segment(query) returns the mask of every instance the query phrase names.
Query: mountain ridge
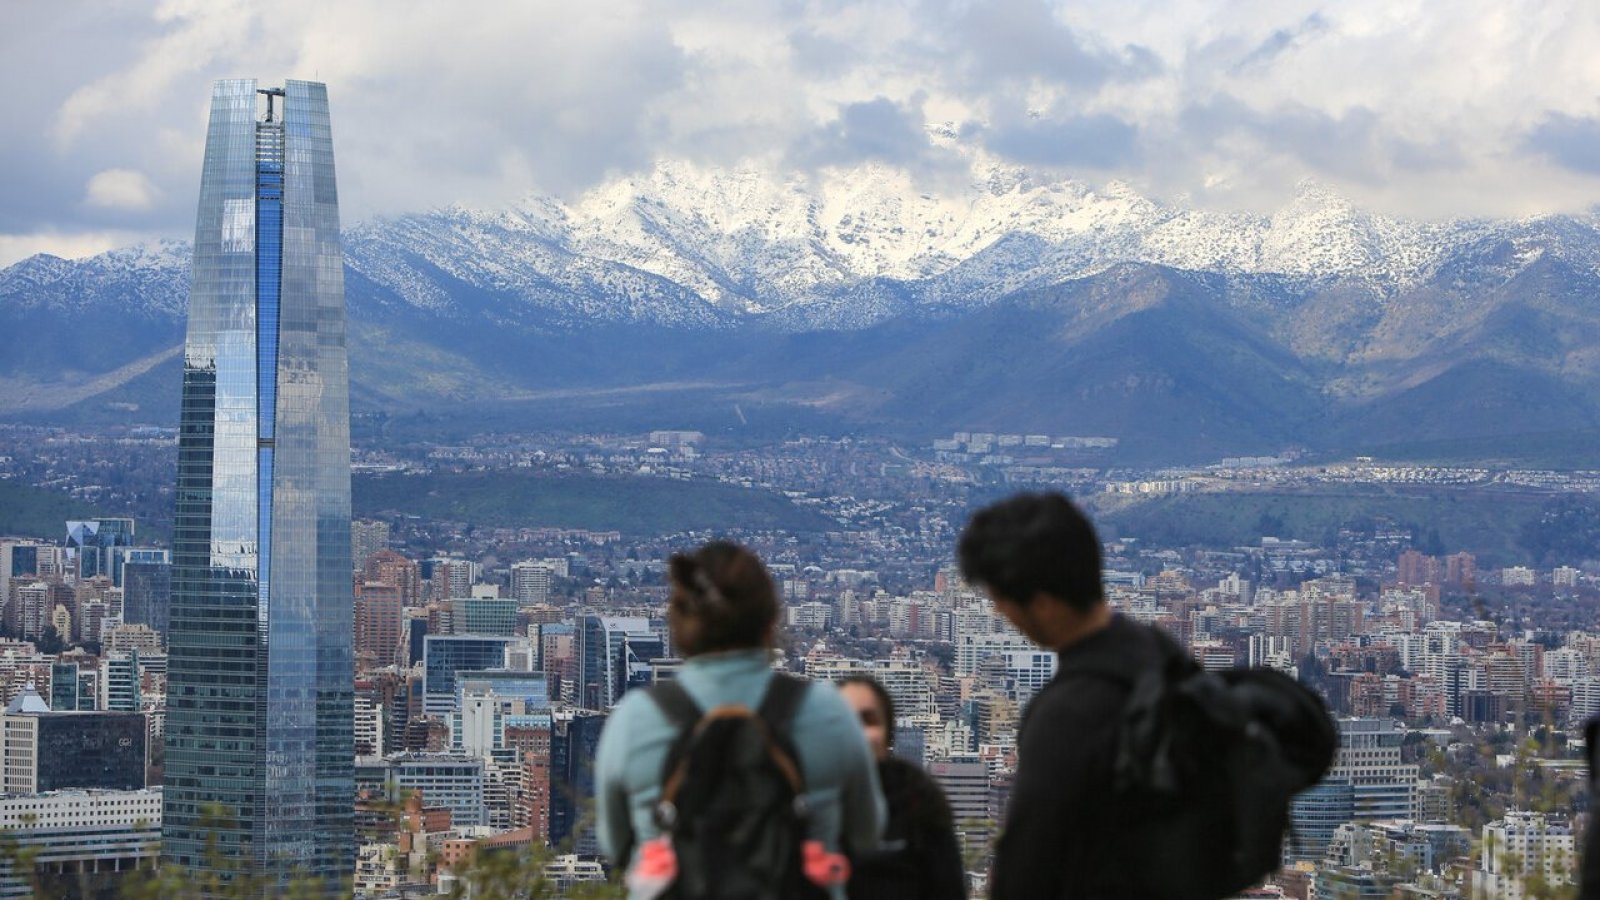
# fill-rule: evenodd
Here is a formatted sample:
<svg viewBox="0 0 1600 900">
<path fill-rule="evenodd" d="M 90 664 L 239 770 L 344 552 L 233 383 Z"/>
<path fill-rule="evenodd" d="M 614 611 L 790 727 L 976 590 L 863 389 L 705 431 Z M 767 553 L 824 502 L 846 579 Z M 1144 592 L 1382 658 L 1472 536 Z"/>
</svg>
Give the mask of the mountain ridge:
<svg viewBox="0 0 1600 900">
<path fill-rule="evenodd" d="M 1436 438 L 1463 433 L 1473 397 L 1452 395 L 1450 385 L 1483 387 L 1507 422 L 1480 425 L 1545 431 L 1591 426 L 1600 407 L 1600 221 L 1591 215 L 1421 224 L 1369 214 L 1312 182 L 1274 215 L 1215 213 L 1159 204 L 1122 185 L 1042 180 L 1023 170 L 992 165 L 951 196 L 920 193 L 907 175 L 878 165 L 785 179 L 664 162 L 649 174 L 612 182 L 571 203 L 534 196 L 504 210 L 446 209 L 357 224 L 344 232 L 356 402 L 377 409 L 436 407 L 482 401 L 650 385 L 696 385 L 697 396 L 835 412 L 841 424 L 934 431 L 981 424 L 1059 432 L 1090 426 L 1156 444 L 1188 432 L 1216 451 Z M 0 271 L 0 415 L 176 408 L 170 361 L 144 364 L 181 345 L 188 281 L 187 246 L 170 242 L 72 261 L 37 255 Z M 974 368 L 971 355 L 988 353 L 999 361 Z M 1111 388 L 1110 371 L 1134 387 Z M 1413 436 L 1406 424 L 1432 423 Z"/>
</svg>

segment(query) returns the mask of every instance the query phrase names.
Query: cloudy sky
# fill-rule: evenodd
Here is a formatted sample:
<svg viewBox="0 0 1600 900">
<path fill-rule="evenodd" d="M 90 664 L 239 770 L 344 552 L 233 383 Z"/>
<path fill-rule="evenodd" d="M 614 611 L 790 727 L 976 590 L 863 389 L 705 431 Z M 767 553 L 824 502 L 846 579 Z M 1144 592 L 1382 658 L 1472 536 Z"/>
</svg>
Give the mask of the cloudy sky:
<svg viewBox="0 0 1600 900">
<path fill-rule="evenodd" d="M 160 236 L 187 238 L 191 230 L 211 80 L 222 77 L 305 78 L 329 83 L 345 221 L 450 204 L 506 206 L 531 190 L 571 198 L 600 182 L 668 158 L 801 172 L 878 160 L 904 166 L 936 190 L 964 165 L 927 128 L 946 124 L 986 155 L 1092 183 L 1122 178 L 1147 195 L 1209 208 L 1272 210 L 1308 175 L 1383 213 L 1428 218 L 1593 210 L 1600 200 L 1600 4 L 1592 0 L 1352 0 L 1330 3 L 1271 0 L 1108 0 L 1104 2 L 791 0 L 599 0 L 552 2 L 465 0 L 169 0 L 8 0 L 0 6 L 0 121 L 0 266 L 39 250 L 71 257 Z"/>
</svg>

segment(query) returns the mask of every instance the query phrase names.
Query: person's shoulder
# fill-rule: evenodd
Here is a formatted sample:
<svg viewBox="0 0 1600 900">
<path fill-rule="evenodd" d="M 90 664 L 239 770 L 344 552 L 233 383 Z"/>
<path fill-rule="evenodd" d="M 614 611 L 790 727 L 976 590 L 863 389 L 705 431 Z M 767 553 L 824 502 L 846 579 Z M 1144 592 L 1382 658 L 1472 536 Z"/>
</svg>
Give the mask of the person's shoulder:
<svg viewBox="0 0 1600 900">
<path fill-rule="evenodd" d="M 853 718 L 853 714 L 836 686 L 825 680 L 806 678 L 786 673 L 775 673 L 774 678 L 784 678 L 797 682 L 802 693 L 798 709 L 801 715 L 815 716 L 817 715 L 830 716 L 842 715 L 848 718 Z"/>
<path fill-rule="evenodd" d="M 909 761 L 892 755 L 879 762 L 880 784 L 893 814 L 902 817 L 905 825 L 916 828 L 948 827 L 952 822 L 952 814 L 943 788 L 925 769 Z"/>
<path fill-rule="evenodd" d="M 829 735 L 831 740 L 843 733 L 859 733 L 860 727 L 855 714 L 834 684 L 824 680 L 804 679 L 793 676 L 774 676 L 796 678 L 803 693 L 797 706 L 794 718 L 794 730 L 797 736 Z"/>
<path fill-rule="evenodd" d="M 608 714 L 606 725 L 607 729 L 622 732 L 636 728 L 647 723 L 662 723 L 666 721 L 666 715 L 660 708 L 652 694 L 652 688 L 630 690 L 624 693 Z"/>
</svg>

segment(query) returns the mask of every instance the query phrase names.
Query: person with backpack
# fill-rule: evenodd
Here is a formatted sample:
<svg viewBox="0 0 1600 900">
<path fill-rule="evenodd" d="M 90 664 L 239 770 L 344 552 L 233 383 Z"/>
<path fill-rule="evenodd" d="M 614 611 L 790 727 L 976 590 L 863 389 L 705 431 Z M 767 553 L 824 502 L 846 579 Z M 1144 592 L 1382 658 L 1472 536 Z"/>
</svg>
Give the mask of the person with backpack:
<svg viewBox="0 0 1600 900">
<path fill-rule="evenodd" d="M 843 897 L 850 866 L 844 853 L 875 849 L 886 817 L 873 759 L 853 713 L 833 686 L 773 672 L 769 661 L 780 610 L 776 589 L 760 560 L 746 548 L 718 540 L 669 559 L 668 624 L 672 646 L 686 661 L 674 680 L 624 695 L 602 731 L 595 762 L 598 839 L 612 863 L 625 869 L 632 900 L 722 898 L 749 900 Z"/>
<path fill-rule="evenodd" d="M 895 717 L 893 700 L 882 684 L 868 675 L 849 675 L 837 682 L 845 701 L 854 708 L 877 762 L 879 779 L 887 803 L 888 819 L 879 850 L 855 855 L 848 890 L 851 900 L 875 900 L 879 898 L 905 898 L 909 900 L 966 900 L 966 871 L 949 804 L 939 784 L 917 765 L 892 754 Z"/>
<path fill-rule="evenodd" d="M 1337 749 L 1337 733 L 1321 699 L 1281 673 L 1260 669 L 1208 674 L 1167 634 L 1114 612 L 1102 592 L 1100 543 L 1089 520 L 1063 494 L 1019 494 L 977 512 L 959 540 L 959 565 L 965 580 L 987 592 L 996 610 L 1027 638 L 1058 653 L 1057 675 L 1030 700 L 1019 729 L 1016 773 L 992 871 L 991 900 L 1050 898 L 1221 898 L 1236 894 L 1276 871 L 1288 826 L 1290 799 L 1324 775 Z"/>
</svg>

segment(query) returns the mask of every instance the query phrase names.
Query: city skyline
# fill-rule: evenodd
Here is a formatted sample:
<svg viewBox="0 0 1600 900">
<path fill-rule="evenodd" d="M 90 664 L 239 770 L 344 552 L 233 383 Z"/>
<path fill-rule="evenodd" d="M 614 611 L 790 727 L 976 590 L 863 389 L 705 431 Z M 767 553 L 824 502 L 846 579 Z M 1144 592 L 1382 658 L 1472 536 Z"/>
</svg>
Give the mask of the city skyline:
<svg viewBox="0 0 1600 900">
<path fill-rule="evenodd" d="M 350 878 L 353 864 L 352 606 L 347 363 L 337 196 L 326 86 L 289 80 L 284 87 L 258 90 L 255 80 L 228 80 L 215 84 L 196 231 L 194 275 L 184 367 L 169 634 L 169 685 L 162 853 L 166 862 L 199 872 L 216 866 L 207 849 L 215 847 L 231 871 L 281 885 L 296 877 L 314 877 L 329 891 Z"/>
</svg>

